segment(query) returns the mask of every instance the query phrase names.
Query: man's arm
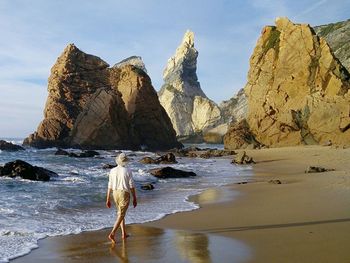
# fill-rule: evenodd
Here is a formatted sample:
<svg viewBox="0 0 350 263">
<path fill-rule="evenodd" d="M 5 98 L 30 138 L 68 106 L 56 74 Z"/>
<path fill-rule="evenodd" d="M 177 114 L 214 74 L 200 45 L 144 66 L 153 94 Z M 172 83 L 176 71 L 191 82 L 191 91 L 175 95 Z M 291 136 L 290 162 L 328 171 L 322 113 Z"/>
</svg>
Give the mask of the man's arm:
<svg viewBox="0 0 350 263">
<path fill-rule="evenodd" d="M 109 188 L 108 188 L 107 192 L 106 201 L 106 207 L 109 208 L 111 207 L 110 197 L 111 191 L 113 189 Z"/>
<path fill-rule="evenodd" d="M 132 188 L 130 189 L 133 197 L 133 203 L 134 209 L 137 205 L 137 201 L 136 192 L 135 188 Z"/>
<path fill-rule="evenodd" d="M 112 189 L 112 184 L 111 175 L 111 171 L 109 174 L 109 178 L 107 191 L 106 202 L 106 207 L 109 208 L 111 207 L 110 197 Z"/>
</svg>

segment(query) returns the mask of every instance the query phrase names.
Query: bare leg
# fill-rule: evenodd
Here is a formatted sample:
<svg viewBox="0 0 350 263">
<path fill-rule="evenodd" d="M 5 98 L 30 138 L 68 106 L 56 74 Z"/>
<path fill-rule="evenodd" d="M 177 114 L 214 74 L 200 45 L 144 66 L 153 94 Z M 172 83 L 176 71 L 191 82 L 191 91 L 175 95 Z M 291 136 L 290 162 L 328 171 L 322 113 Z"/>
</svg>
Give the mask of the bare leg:
<svg viewBox="0 0 350 263">
<path fill-rule="evenodd" d="M 126 233 L 125 219 L 125 217 L 122 221 L 121 225 L 122 235 L 122 239 L 125 239 L 130 236 Z"/>
<path fill-rule="evenodd" d="M 109 236 L 108 237 L 111 241 L 112 243 L 116 243 L 115 236 L 115 234 L 117 230 L 121 224 L 121 223 L 124 219 L 124 216 L 122 216 L 118 215 L 117 219 L 111 232 Z"/>
</svg>

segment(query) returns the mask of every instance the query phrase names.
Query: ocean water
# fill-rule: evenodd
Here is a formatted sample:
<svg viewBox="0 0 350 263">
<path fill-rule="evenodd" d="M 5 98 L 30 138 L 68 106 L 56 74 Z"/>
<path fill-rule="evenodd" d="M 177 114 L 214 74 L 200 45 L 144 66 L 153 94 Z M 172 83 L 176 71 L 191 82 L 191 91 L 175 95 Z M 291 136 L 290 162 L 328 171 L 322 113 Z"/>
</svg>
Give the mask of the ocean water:
<svg viewBox="0 0 350 263">
<path fill-rule="evenodd" d="M 99 151 L 100 156 L 96 158 L 73 158 L 65 156 L 55 156 L 55 148 L 40 150 L 27 147 L 26 151 L 12 152 L 0 151 L 0 165 L 18 159 L 24 160 L 34 165 L 41 166 L 56 172 L 60 176 L 52 178 L 50 182 L 37 182 L 15 178 L 15 179 L 0 177 L 0 262 L 7 262 L 11 259 L 29 253 L 32 249 L 37 247 L 38 240 L 50 236 L 65 235 L 87 231 L 102 229 L 113 225 L 116 213 L 114 208 L 106 209 L 105 204 L 109 170 L 102 169 L 103 165 L 108 163 L 113 164 L 115 157 L 120 151 Z M 124 151 L 128 154 L 131 154 L 129 166 L 132 170 L 137 189 L 138 199 L 138 205 L 135 209 L 130 206 L 126 219 L 126 223 L 140 223 L 155 220 L 176 212 L 193 210 L 199 207 L 188 200 L 189 196 L 199 193 L 209 188 L 218 187 L 244 180 L 249 180 L 251 173 L 251 166 L 239 167 L 232 165 L 228 159 L 177 158 L 178 163 L 170 166 L 179 169 L 197 172 L 197 177 L 180 179 L 158 179 L 149 174 L 150 169 L 167 165 L 145 165 L 138 162 L 141 158 L 148 156 L 155 157 L 154 153 Z M 140 190 L 140 186 L 147 183 L 154 183 L 155 189 L 151 191 Z M 6 139 L 15 143 L 20 144 L 22 140 Z M 201 147 L 208 147 L 208 145 L 197 145 Z"/>
</svg>

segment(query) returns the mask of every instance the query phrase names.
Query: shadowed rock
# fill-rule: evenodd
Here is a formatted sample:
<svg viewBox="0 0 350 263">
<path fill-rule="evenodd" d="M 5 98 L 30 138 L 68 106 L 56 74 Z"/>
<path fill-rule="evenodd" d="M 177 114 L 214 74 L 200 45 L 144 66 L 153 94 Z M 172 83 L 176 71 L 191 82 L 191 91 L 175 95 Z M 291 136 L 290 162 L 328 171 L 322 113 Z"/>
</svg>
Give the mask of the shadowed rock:
<svg viewBox="0 0 350 263">
<path fill-rule="evenodd" d="M 62 155 L 71 157 L 80 158 L 89 158 L 101 155 L 97 151 L 89 150 L 78 153 L 70 152 L 60 149 L 58 149 L 55 153 L 55 155 Z"/>
<path fill-rule="evenodd" d="M 6 163 L 0 170 L 0 176 L 5 176 L 14 178 L 15 177 L 20 177 L 24 179 L 32 180 L 37 181 L 49 181 L 52 176 L 59 176 L 54 172 L 49 170 L 41 167 L 36 166 L 32 166 L 32 165 L 24 161 L 20 160 L 16 160 L 16 161 Z"/>
<path fill-rule="evenodd" d="M 16 151 L 25 150 L 24 148 L 18 145 L 13 144 L 3 140 L 0 140 L 0 150 L 7 151 Z"/>
<path fill-rule="evenodd" d="M 155 169 L 150 170 L 150 173 L 154 176 L 158 178 L 178 178 L 191 177 L 196 176 L 196 173 L 175 169 L 171 167 L 165 167 L 161 168 Z"/>
<path fill-rule="evenodd" d="M 245 151 L 240 151 L 235 157 L 232 162 L 232 163 L 237 164 L 250 164 L 255 163 L 253 159 L 253 158 L 248 156 Z"/>
<path fill-rule="evenodd" d="M 177 163 L 175 155 L 172 153 L 168 153 L 166 154 L 161 156 L 155 159 L 154 159 L 150 157 L 145 157 L 140 160 L 140 163 L 147 164 L 173 164 Z"/>
</svg>

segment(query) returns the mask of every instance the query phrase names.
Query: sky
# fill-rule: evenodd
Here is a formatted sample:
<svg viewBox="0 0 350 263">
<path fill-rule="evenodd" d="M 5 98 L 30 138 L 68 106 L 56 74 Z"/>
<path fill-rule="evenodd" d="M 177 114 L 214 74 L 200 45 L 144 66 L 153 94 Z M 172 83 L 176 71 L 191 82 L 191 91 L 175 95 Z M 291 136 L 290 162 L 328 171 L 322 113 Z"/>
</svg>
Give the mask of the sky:
<svg viewBox="0 0 350 263">
<path fill-rule="evenodd" d="M 195 32 L 195 47 L 199 53 L 197 64 L 197 74 L 203 90 L 209 98 L 219 103 L 232 97 L 239 89 L 244 87 L 249 66 L 249 59 L 262 29 L 266 25 L 273 25 L 276 17 L 285 15 L 295 23 L 307 23 L 311 25 L 319 25 L 350 19 L 350 0 L 227 0 L 69 0 L 0 0 L 0 137 L 14 137 L 23 138 L 35 131 L 42 118 L 47 96 L 47 81 L 51 68 L 68 43 L 73 43 L 84 52 L 98 56 L 111 65 L 133 55 L 141 56 L 145 64 L 155 89 L 159 90 L 163 82 L 162 74 L 168 59 L 174 54 L 187 28 Z"/>
</svg>

